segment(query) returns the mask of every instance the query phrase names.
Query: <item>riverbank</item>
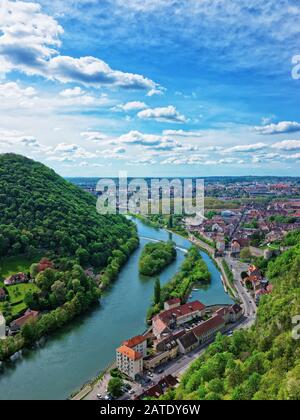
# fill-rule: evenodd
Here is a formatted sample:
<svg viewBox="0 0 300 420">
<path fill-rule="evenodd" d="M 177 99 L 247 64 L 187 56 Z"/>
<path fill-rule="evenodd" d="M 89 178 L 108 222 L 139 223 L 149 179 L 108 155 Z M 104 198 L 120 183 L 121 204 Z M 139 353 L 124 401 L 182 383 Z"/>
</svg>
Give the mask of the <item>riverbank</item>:
<svg viewBox="0 0 300 420">
<path fill-rule="evenodd" d="M 107 367 L 112 361 L 115 351 L 121 342 L 139 333 L 144 332 L 146 328 L 145 315 L 153 296 L 154 278 L 146 278 L 138 274 L 138 261 L 143 246 L 150 241 L 165 241 L 172 240 L 176 243 L 177 253 L 177 259 L 160 276 L 162 286 L 179 270 L 185 255 L 191 244 L 188 240 L 160 229 L 154 229 L 136 220 L 140 241 L 140 245 L 122 269 L 116 282 L 112 283 L 111 287 L 102 294 L 101 305 L 88 314 L 75 319 L 72 323 L 51 335 L 44 346 L 33 351 L 26 352 L 16 363 L 5 366 L 0 375 L 0 399 L 11 400 L 19 399 L 32 400 L 49 400 L 66 399 L 84 384 L 88 383 Z M 212 278 L 211 282 L 208 286 L 193 292 L 193 299 L 202 301 L 206 306 L 216 303 L 225 304 L 231 304 L 232 300 L 224 291 L 221 281 L 220 273 L 216 268 L 214 262 L 203 251 L 202 256 L 209 268 Z"/>
</svg>

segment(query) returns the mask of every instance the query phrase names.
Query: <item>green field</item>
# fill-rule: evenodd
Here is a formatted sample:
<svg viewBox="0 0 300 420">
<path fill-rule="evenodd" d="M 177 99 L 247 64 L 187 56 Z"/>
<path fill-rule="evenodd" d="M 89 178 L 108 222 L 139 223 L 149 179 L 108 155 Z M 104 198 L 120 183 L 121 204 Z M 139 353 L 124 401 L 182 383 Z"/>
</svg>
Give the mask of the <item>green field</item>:
<svg viewBox="0 0 300 420">
<path fill-rule="evenodd" d="M 3 287 L 4 283 L 3 283 L 6 278 L 14 274 L 21 272 L 29 272 L 30 267 L 33 263 L 37 262 L 41 259 L 42 255 L 37 253 L 35 256 L 29 258 L 28 256 L 7 257 L 0 260 L 0 287 Z M 9 302 L 11 306 L 11 314 L 14 318 L 20 315 L 27 309 L 24 299 L 27 292 L 33 292 L 39 290 L 35 284 L 29 283 L 27 284 L 20 284 L 7 287 L 9 295 Z M 0 303 L 0 311 L 3 311 L 3 307 L 4 303 Z"/>
<path fill-rule="evenodd" d="M 38 262 L 43 255 L 38 253 L 31 257 L 25 256 L 7 257 L 0 259 L 0 286 L 6 278 L 14 274 L 21 272 L 25 272 L 25 273 L 29 272 L 30 266 L 34 263 Z"/>
</svg>

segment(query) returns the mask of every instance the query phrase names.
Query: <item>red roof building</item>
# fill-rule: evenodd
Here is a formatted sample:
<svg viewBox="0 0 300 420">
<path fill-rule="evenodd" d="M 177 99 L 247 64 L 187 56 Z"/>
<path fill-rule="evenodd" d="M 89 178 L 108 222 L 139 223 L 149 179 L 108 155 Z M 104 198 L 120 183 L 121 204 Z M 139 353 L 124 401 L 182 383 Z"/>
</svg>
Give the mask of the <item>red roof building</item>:
<svg viewBox="0 0 300 420">
<path fill-rule="evenodd" d="M 38 318 L 39 312 L 28 309 L 23 316 L 11 322 L 10 327 L 11 331 L 15 332 L 20 330 L 25 324 Z"/>
<path fill-rule="evenodd" d="M 189 302 L 183 305 L 173 308 L 164 311 L 159 314 L 153 318 L 152 323 L 153 328 L 153 332 L 156 337 L 161 337 L 161 334 L 168 333 L 177 326 L 189 321 L 195 318 L 200 318 L 204 316 L 206 306 L 197 300 L 193 302 Z"/>
</svg>

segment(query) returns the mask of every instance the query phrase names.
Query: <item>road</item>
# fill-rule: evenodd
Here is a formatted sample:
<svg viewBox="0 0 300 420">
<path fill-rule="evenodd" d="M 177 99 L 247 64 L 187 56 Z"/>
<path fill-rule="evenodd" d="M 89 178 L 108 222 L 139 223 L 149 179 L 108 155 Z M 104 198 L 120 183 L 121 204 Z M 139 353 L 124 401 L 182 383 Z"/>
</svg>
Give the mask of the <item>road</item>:
<svg viewBox="0 0 300 420">
<path fill-rule="evenodd" d="M 232 271 L 234 276 L 234 286 L 241 300 L 244 311 L 244 315 L 248 321 L 248 327 L 254 324 L 256 317 L 257 311 L 257 307 L 255 301 L 250 293 L 242 286 L 241 281 L 241 273 L 248 270 L 248 264 L 242 262 L 238 260 L 233 258 L 227 253 L 225 259 L 229 267 Z"/>
</svg>

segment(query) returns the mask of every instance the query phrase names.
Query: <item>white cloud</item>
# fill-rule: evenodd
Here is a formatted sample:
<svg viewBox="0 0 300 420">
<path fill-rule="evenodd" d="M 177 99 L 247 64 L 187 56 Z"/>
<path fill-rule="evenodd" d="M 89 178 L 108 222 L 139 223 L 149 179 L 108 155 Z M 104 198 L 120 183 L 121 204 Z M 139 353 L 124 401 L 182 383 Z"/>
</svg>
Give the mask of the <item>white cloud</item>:
<svg viewBox="0 0 300 420">
<path fill-rule="evenodd" d="M 271 147 L 279 150 L 286 151 L 300 150 L 300 140 L 286 140 L 279 142 L 272 145 Z"/>
<path fill-rule="evenodd" d="M 95 131 L 86 131 L 88 132 L 83 132 L 80 134 L 85 140 L 89 142 L 93 142 L 102 141 L 107 139 L 107 135 L 101 132 Z"/>
<path fill-rule="evenodd" d="M 253 152 L 265 149 L 267 146 L 266 144 L 262 143 L 255 143 L 257 144 L 241 145 L 235 146 L 224 150 L 223 153 L 244 153 Z"/>
<path fill-rule="evenodd" d="M 1 72 L 5 73 L 15 70 L 19 70 L 29 75 L 38 75 L 64 83 L 75 82 L 85 85 L 99 86 L 112 86 L 125 88 L 149 90 L 159 89 L 158 84 L 141 75 L 114 70 L 102 60 L 91 56 L 76 58 L 68 56 L 61 56 L 56 49 L 60 47 L 61 43 L 59 39 L 63 32 L 62 28 L 55 19 L 41 12 L 41 6 L 36 3 L 27 3 L 19 1 L 1 0 L 0 19 L 0 42 Z"/>
<path fill-rule="evenodd" d="M 258 127 L 260 126 L 254 127 L 254 131 L 258 133 L 259 134 L 268 135 L 272 135 L 286 133 L 296 132 L 300 131 L 300 123 L 296 122 L 286 121 L 281 121 L 283 122 L 269 124 L 264 126 Z"/>
<path fill-rule="evenodd" d="M 37 139 L 33 136 L 24 135 L 24 133 L 14 130 L 0 130 L 0 144 L 8 146 L 21 146 L 38 148 L 40 145 Z"/>
<path fill-rule="evenodd" d="M 203 136 L 203 130 L 202 132 L 198 131 L 194 131 L 176 130 L 164 130 L 163 133 L 163 135 L 168 136 L 189 137 L 199 137 Z"/>
<path fill-rule="evenodd" d="M 152 88 L 152 89 L 148 91 L 147 96 L 151 97 L 155 95 L 159 95 L 160 96 L 164 94 L 165 89 L 164 89 L 160 87 L 161 88 Z"/>
<path fill-rule="evenodd" d="M 170 106 L 165 107 L 153 108 L 146 109 L 138 113 L 138 117 L 141 119 L 150 119 L 162 122 L 184 123 L 187 122 L 186 117 L 178 112 L 175 107 L 170 105 Z"/>
<path fill-rule="evenodd" d="M 123 111 L 127 112 L 141 110 L 147 108 L 147 106 L 144 102 L 138 101 L 134 101 L 118 105 L 113 108 L 113 110 L 118 111 Z"/>
<path fill-rule="evenodd" d="M 81 96 L 85 94 L 86 92 L 79 87 L 75 87 L 72 89 L 66 89 L 60 92 L 60 95 L 66 98 Z"/>
</svg>

